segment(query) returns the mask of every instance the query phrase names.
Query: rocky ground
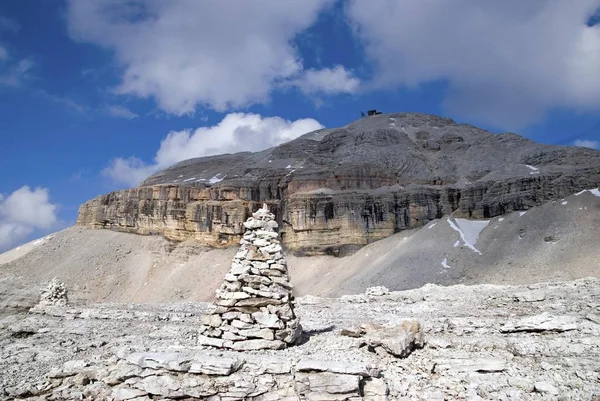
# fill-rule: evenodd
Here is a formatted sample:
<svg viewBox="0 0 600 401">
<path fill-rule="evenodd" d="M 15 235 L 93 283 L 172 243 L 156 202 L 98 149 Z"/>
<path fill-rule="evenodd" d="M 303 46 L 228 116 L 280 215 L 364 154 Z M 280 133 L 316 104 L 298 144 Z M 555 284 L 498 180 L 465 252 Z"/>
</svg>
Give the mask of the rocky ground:
<svg viewBox="0 0 600 401">
<path fill-rule="evenodd" d="M 348 296 L 332 299 L 309 296 L 298 298 L 296 310 L 305 331 L 303 344 L 282 350 L 247 352 L 221 351 L 198 345 L 197 339 L 202 317 L 214 307 L 206 303 L 175 303 L 155 305 L 127 304 L 79 305 L 35 308 L 31 313 L 6 316 L 0 322 L 0 399 L 13 399 L 137 399 L 277 400 L 282 399 L 359 400 L 599 400 L 600 393 L 600 280 L 591 278 L 567 282 L 512 287 L 488 285 L 440 287 L 432 285 L 409 291 Z M 344 328 L 351 332 L 362 324 L 397 325 L 407 317 L 421 322 L 426 345 L 405 358 L 370 352 L 363 339 L 341 335 Z"/>
</svg>

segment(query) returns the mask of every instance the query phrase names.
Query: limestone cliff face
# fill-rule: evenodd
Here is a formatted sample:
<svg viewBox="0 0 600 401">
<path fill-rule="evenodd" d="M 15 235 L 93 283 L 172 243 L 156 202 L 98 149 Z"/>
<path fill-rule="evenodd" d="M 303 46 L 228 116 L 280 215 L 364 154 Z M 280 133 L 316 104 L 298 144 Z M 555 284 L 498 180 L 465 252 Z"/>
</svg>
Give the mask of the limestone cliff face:
<svg viewBox="0 0 600 401">
<path fill-rule="evenodd" d="M 237 244 L 243 233 L 242 223 L 266 201 L 280 224 L 283 244 L 291 251 L 299 253 L 344 253 L 402 230 L 420 227 L 432 219 L 453 213 L 456 217 L 487 218 L 515 210 L 523 210 L 600 184 L 600 152 L 590 149 L 541 145 L 514 134 L 495 134 L 438 117 L 419 114 L 399 113 L 368 117 L 340 129 L 315 131 L 275 148 L 256 153 L 241 153 L 193 159 L 179 163 L 150 177 L 137 188 L 114 192 L 88 201 L 79 209 L 78 224 L 145 234 L 160 234 L 174 240 L 194 238 L 212 246 L 227 246 Z"/>
</svg>

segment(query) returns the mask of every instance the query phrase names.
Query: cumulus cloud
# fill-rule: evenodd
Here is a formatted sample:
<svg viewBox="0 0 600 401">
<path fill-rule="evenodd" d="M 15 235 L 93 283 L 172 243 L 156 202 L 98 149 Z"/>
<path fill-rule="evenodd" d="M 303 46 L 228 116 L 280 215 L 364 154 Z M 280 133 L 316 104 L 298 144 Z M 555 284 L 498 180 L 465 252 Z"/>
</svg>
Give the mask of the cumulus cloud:
<svg viewBox="0 0 600 401">
<path fill-rule="evenodd" d="M 70 35 L 75 40 L 99 45 L 111 50 L 124 71 L 116 93 L 155 99 L 160 108 L 175 115 L 193 113 L 199 104 L 221 111 L 267 101 L 272 90 L 302 77 L 303 63 L 292 42 L 296 35 L 312 25 L 321 11 L 335 0 L 278 1 L 264 0 L 230 2 L 211 0 L 206 1 L 188 0 L 133 0 L 126 2 L 117 0 L 79 1 L 69 0 L 67 17 Z M 334 89 L 327 85 L 326 90 L 330 92 Z"/>
<path fill-rule="evenodd" d="M 311 69 L 304 72 L 301 78 L 295 81 L 294 85 L 298 87 L 301 91 L 307 94 L 311 94 L 320 93 L 324 94 L 351 93 L 356 91 L 360 84 L 360 80 L 342 66 L 339 65 L 331 69 L 329 68 L 318 70 Z"/>
<path fill-rule="evenodd" d="M 594 149 L 600 149 L 600 141 L 588 140 L 575 140 L 574 145 L 574 146 L 591 148 Z"/>
<path fill-rule="evenodd" d="M 153 162 L 149 164 L 136 157 L 122 158 L 116 158 L 103 170 L 103 174 L 118 183 L 133 186 L 138 185 L 143 179 L 156 172 L 180 161 L 196 157 L 244 151 L 259 151 L 289 141 L 299 136 L 323 127 L 319 122 L 313 119 L 301 119 L 293 121 L 286 120 L 279 117 L 263 117 L 257 114 L 229 113 L 219 124 L 209 127 L 201 127 L 194 130 L 172 131 L 162 140 Z"/>
<path fill-rule="evenodd" d="M 138 118 L 139 116 L 138 114 L 123 106 L 117 105 L 111 105 L 106 107 L 106 112 L 110 115 L 114 117 L 118 117 L 127 119 L 131 120 L 132 119 Z"/>
<path fill-rule="evenodd" d="M 57 222 L 57 205 L 50 202 L 48 189 L 42 188 L 36 188 L 32 190 L 29 186 L 24 186 L 5 197 L 0 194 L 0 250 L 6 249 L 24 239 L 33 232 L 38 229 L 51 229 Z"/>
<path fill-rule="evenodd" d="M 448 92 L 445 104 L 447 111 L 505 128 L 518 128 L 539 120 L 552 107 L 566 107 L 585 111 L 600 110 L 600 81 L 597 77 L 600 70 L 600 25 L 590 26 L 586 23 L 600 5 L 599 0 L 580 0 L 573 2 L 558 0 L 533 1 L 511 0 L 474 3 L 470 0 L 434 1 L 391 0 L 351 0 L 345 9 L 356 33 L 363 43 L 368 58 L 375 63 L 375 76 L 373 84 L 377 88 L 404 85 L 412 89 L 426 82 L 441 81 L 448 83 Z"/>
</svg>

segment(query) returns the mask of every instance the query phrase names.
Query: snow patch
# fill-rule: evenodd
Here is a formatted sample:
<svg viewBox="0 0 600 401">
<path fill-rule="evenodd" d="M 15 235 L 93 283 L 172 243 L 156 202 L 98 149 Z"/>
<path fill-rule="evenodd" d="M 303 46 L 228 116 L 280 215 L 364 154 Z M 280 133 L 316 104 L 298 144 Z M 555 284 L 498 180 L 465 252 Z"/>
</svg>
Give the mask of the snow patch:
<svg viewBox="0 0 600 401">
<path fill-rule="evenodd" d="M 575 194 L 575 196 L 578 196 L 586 192 L 590 192 L 591 194 L 595 196 L 600 197 L 600 188 L 594 188 L 596 189 L 583 190 Z"/>
<path fill-rule="evenodd" d="M 196 179 L 196 177 L 191 177 L 193 178 L 189 178 L 182 181 L 184 182 L 187 182 L 192 181 Z"/>
<path fill-rule="evenodd" d="M 52 239 L 54 236 L 54 234 L 50 234 L 50 235 L 40 238 L 32 242 L 33 245 L 38 245 L 44 242 L 44 241 Z M 19 247 L 15 248 L 17 249 L 21 248 Z"/>
<path fill-rule="evenodd" d="M 286 169 L 288 169 L 292 168 L 292 166 L 288 164 L 286 167 Z"/>
<path fill-rule="evenodd" d="M 569 204 L 568 203 L 568 201 L 564 201 L 560 204 L 565 205 Z"/>
<path fill-rule="evenodd" d="M 441 264 L 444 268 L 449 269 L 452 267 L 448 265 L 447 262 L 447 258 L 443 258 L 445 259 L 441 262 Z"/>
<path fill-rule="evenodd" d="M 463 220 L 465 221 L 472 222 L 465 219 L 456 219 L 457 223 L 456 225 L 449 217 L 447 220 L 451 228 L 458 232 L 465 245 L 472 250 L 482 256 L 482 253 L 468 240 L 466 235 L 460 227 L 461 224 L 457 225 L 459 220 Z M 477 231 L 478 228 L 477 225 L 470 225 L 467 223 L 463 223 L 465 229 L 469 230 L 469 239 L 475 238 L 475 242 L 476 241 L 480 231 L 490 222 L 486 221 L 484 222 L 476 222 L 479 223 L 485 223 L 482 228 Z"/>
<path fill-rule="evenodd" d="M 209 183 L 212 184 L 218 183 L 222 181 L 223 181 L 224 178 L 228 176 L 226 175 L 220 178 L 221 174 L 222 173 L 218 173 L 209 180 Z"/>
<path fill-rule="evenodd" d="M 454 244 L 454 248 L 456 248 L 460 245 L 460 241 L 458 239 Z"/>
<path fill-rule="evenodd" d="M 520 217 L 526 214 L 526 211 L 521 211 L 523 212 L 519 212 L 519 215 Z"/>
<path fill-rule="evenodd" d="M 497 220 L 500 222 L 502 222 L 504 219 L 504 217 L 502 217 Z"/>
<path fill-rule="evenodd" d="M 534 171 L 539 171 L 539 169 L 533 166 L 529 165 L 525 165 L 525 166 Z"/>
<path fill-rule="evenodd" d="M 434 227 L 437 223 L 434 223 L 429 226 L 428 225 L 428 229 L 430 229 Z"/>
<path fill-rule="evenodd" d="M 454 219 L 464 234 L 466 241 L 472 244 L 476 244 L 480 233 L 489 223 L 489 220 L 471 220 L 459 218 Z"/>
</svg>

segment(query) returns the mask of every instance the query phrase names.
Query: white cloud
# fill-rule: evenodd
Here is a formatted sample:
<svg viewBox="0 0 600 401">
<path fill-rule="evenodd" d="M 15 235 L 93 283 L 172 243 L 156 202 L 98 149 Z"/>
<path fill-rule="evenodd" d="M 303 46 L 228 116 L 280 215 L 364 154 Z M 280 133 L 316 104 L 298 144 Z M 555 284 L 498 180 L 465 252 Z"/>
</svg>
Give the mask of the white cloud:
<svg viewBox="0 0 600 401">
<path fill-rule="evenodd" d="M 342 66 L 339 65 L 331 69 L 327 68 L 320 70 L 309 70 L 305 71 L 302 77 L 293 83 L 303 92 L 307 94 L 320 93 L 326 94 L 347 93 L 352 93 L 356 91 L 360 84 L 360 80 Z"/>
<path fill-rule="evenodd" d="M 102 174 L 118 184 L 124 184 L 128 186 L 136 186 L 142 182 L 143 180 L 159 170 L 161 169 L 157 163 L 151 164 L 147 164 L 140 159 L 134 156 L 127 158 L 114 158 L 107 167 L 102 170 Z"/>
<path fill-rule="evenodd" d="M 322 128 L 321 124 L 313 119 L 301 119 L 294 121 L 285 120 L 278 117 L 263 117 L 257 114 L 229 113 L 219 124 L 209 127 L 201 127 L 194 130 L 172 131 L 163 139 L 152 163 L 148 164 L 136 157 L 125 158 L 117 158 L 111 161 L 110 165 L 103 170 L 103 174 L 116 182 L 132 186 L 138 185 L 143 179 L 156 172 L 180 161 L 196 157 L 244 151 L 259 151 L 286 142 L 306 133 Z"/>
<path fill-rule="evenodd" d="M 139 115 L 127 108 L 123 106 L 117 105 L 111 105 L 106 107 L 106 112 L 110 115 L 115 117 L 119 117 L 131 120 L 139 117 Z"/>
<path fill-rule="evenodd" d="M 18 60 L 18 62 L 10 64 L 0 65 L 0 85 L 5 85 L 14 87 L 21 86 L 25 81 L 31 77 L 31 70 L 34 66 L 34 62 L 26 57 L 25 59 Z M 7 52 L 4 57 L 5 60 L 10 59 Z"/>
<path fill-rule="evenodd" d="M 552 107 L 565 107 L 586 111 L 600 110 L 600 25 L 588 27 L 586 21 L 600 5 L 598 0 L 565 1 L 561 0 L 529 1 L 515 0 L 476 2 L 469 0 L 433 1 L 393 0 L 352 0 L 345 9 L 358 36 L 364 44 L 367 56 L 376 64 L 374 87 L 385 87 L 404 85 L 414 88 L 424 83 L 440 80 L 448 83 L 448 94 L 444 104 L 448 111 L 506 128 L 516 128 L 538 121 Z"/>
<path fill-rule="evenodd" d="M 21 241 L 38 229 L 50 229 L 57 223 L 57 219 L 56 215 L 57 205 L 51 203 L 49 199 L 49 191 L 44 188 L 35 188 L 33 191 L 29 186 L 24 186 L 5 197 L 0 195 L 0 249 L 5 249 Z"/>
<path fill-rule="evenodd" d="M 11 61 L 11 55 L 6 46 L 0 43 L 0 85 L 13 86 L 13 87 L 20 86 L 26 79 L 30 77 L 30 72 L 34 64 L 32 60 L 28 58 L 24 58 L 17 61 Z M 19 29 L 19 25 L 15 20 L 0 16 L 0 32 L 5 31 L 10 31 L 15 34 Z"/>
<path fill-rule="evenodd" d="M 600 141 L 588 140 L 575 140 L 574 145 L 574 146 L 591 148 L 594 149 L 600 149 Z"/>
<path fill-rule="evenodd" d="M 20 28 L 20 26 L 17 21 L 16 21 L 12 19 L 0 16 L 0 31 L 2 30 L 6 30 L 14 32 L 17 32 Z"/>
<path fill-rule="evenodd" d="M 234 4 L 224 1 L 170 0 L 131 1 L 111 0 L 86 1 L 69 0 L 67 17 L 70 35 L 74 40 L 97 44 L 113 51 L 117 60 L 124 70 L 120 83 L 116 89 L 117 93 L 155 99 L 161 109 L 176 115 L 193 113 L 198 105 L 224 111 L 267 101 L 272 90 L 301 77 L 303 70 L 302 61 L 292 43 L 296 35 L 312 25 L 321 11 L 335 0 L 276 1 L 268 0 L 239 1 Z"/>
<path fill-rule="evenodd" d="M 75 111 L 79 113 L 84 113 L 90 110 L 89 108 L 83 105 L 68 97 L 55 95 L 48 92 L 42 89 L 33 91 L 34 95 L 48 100 L 54 103 L 62 105 Z"/>
</svg>

